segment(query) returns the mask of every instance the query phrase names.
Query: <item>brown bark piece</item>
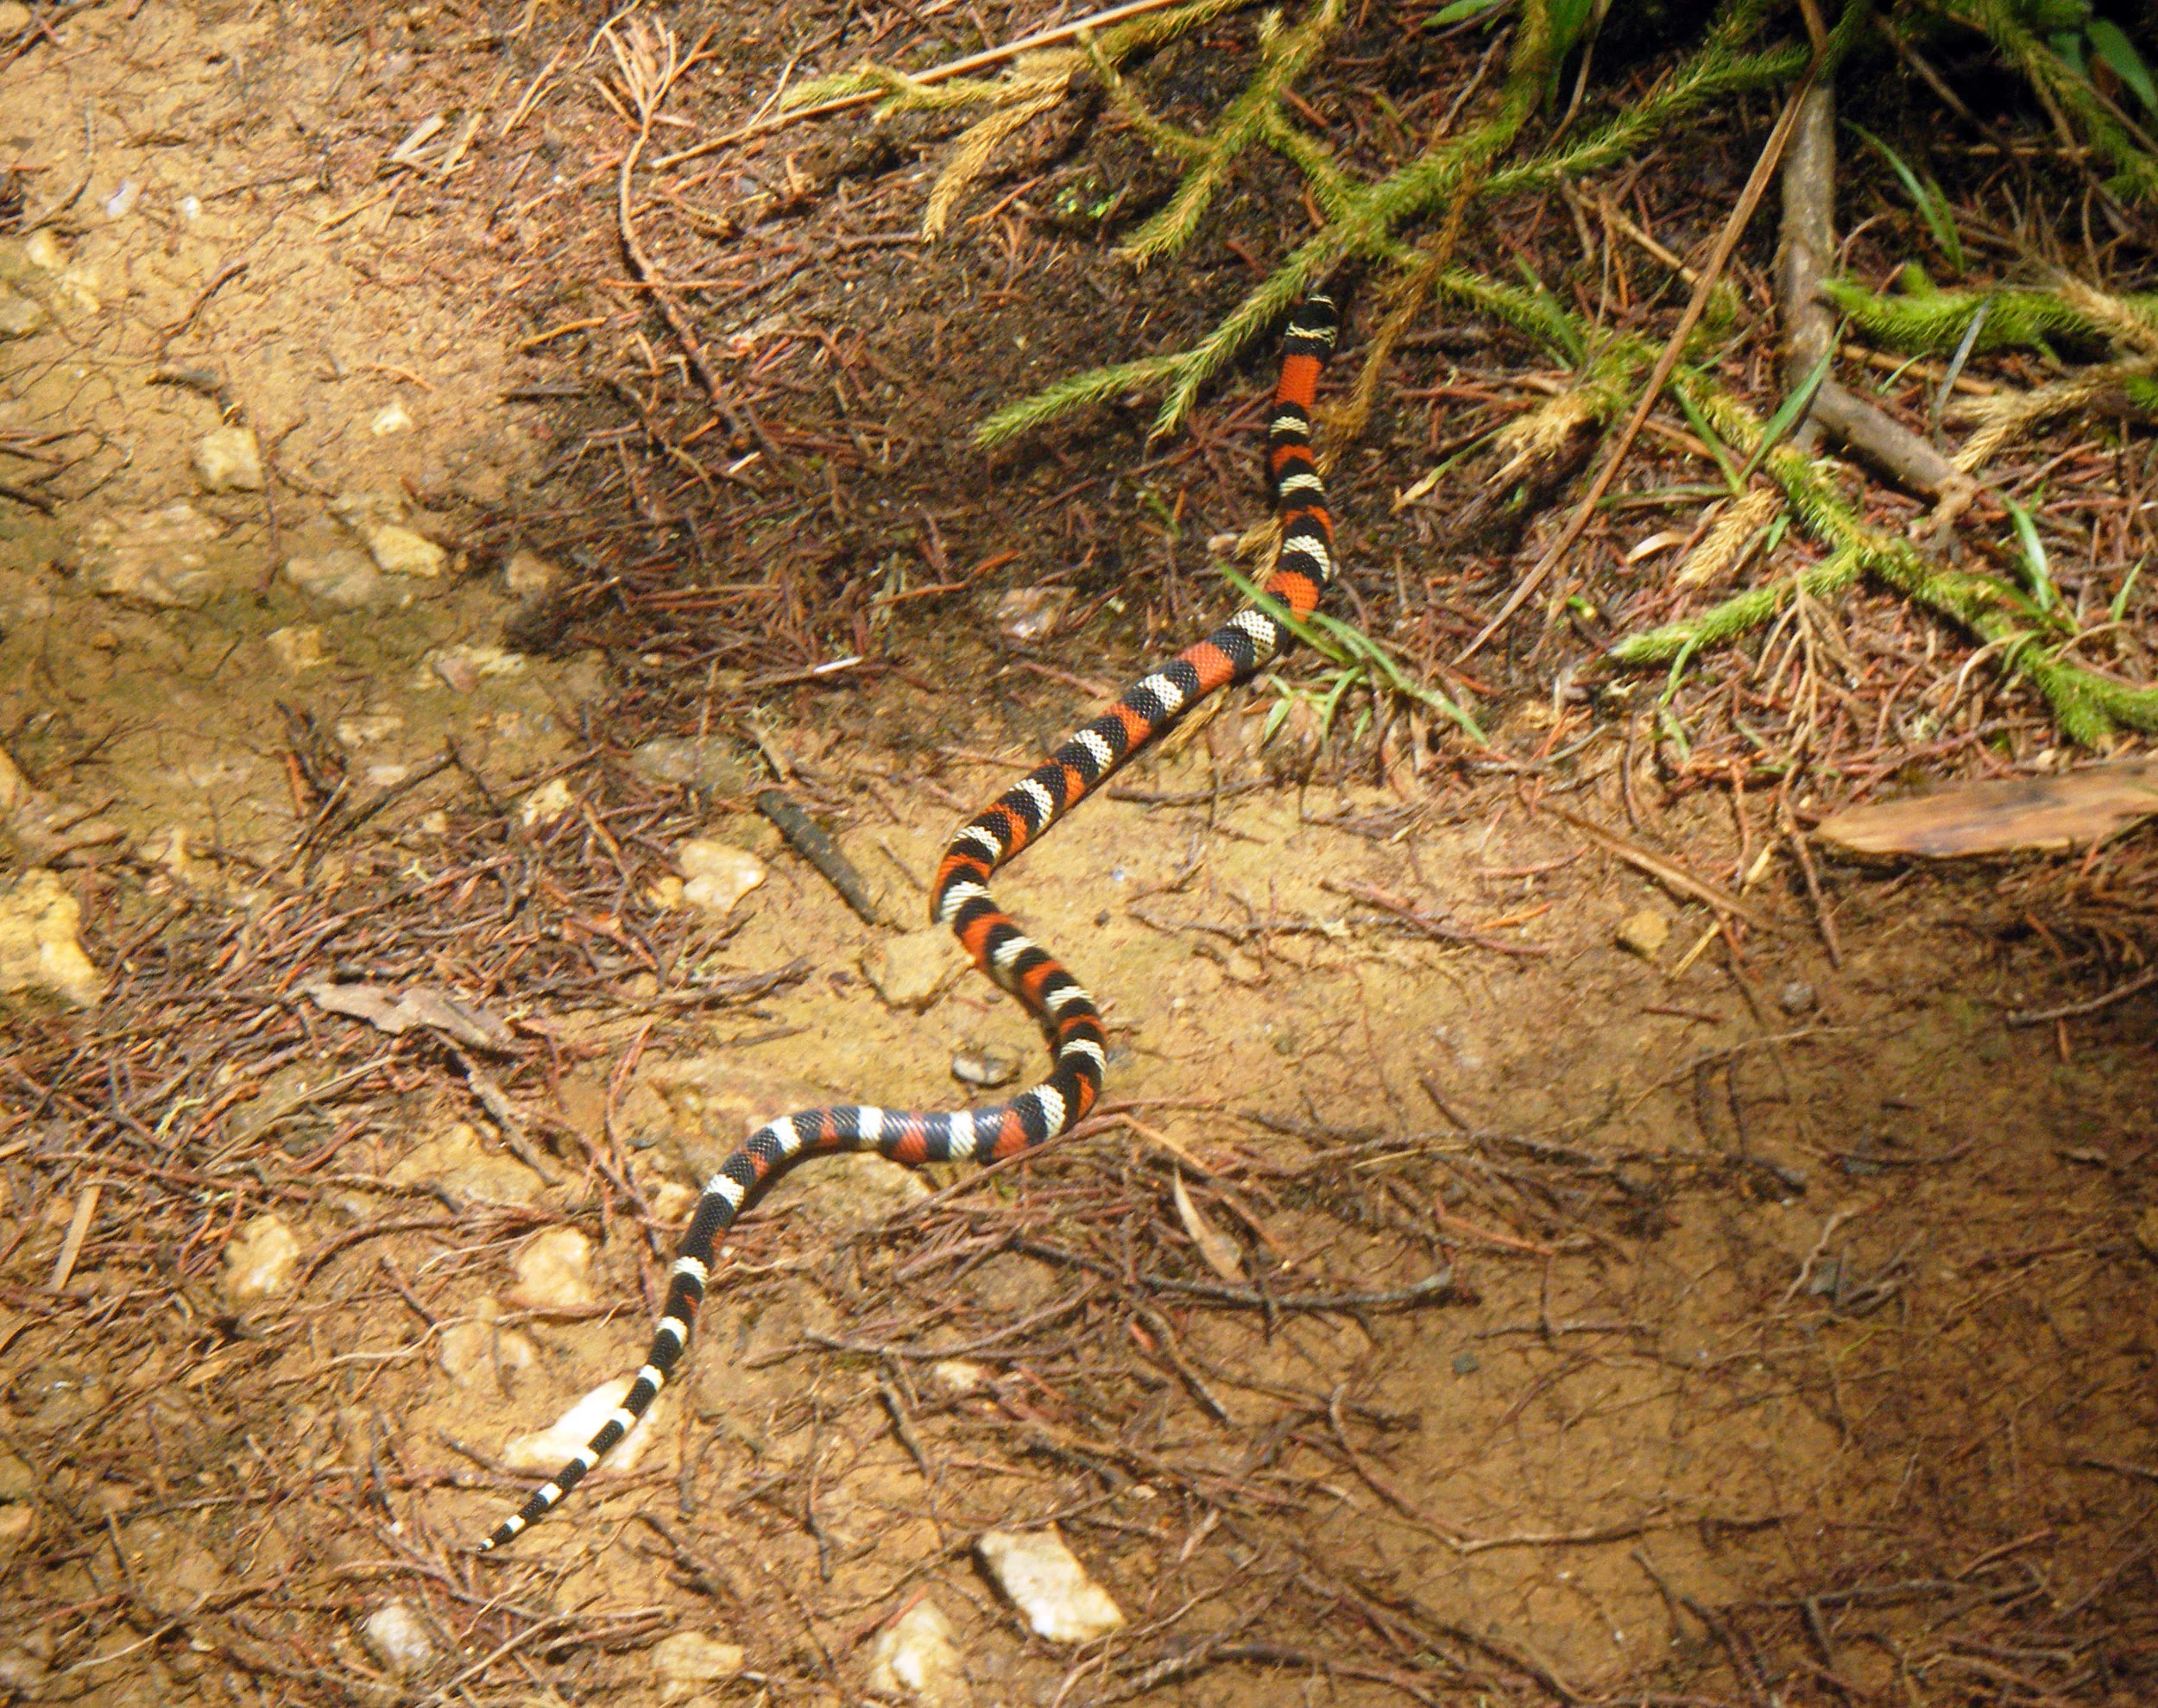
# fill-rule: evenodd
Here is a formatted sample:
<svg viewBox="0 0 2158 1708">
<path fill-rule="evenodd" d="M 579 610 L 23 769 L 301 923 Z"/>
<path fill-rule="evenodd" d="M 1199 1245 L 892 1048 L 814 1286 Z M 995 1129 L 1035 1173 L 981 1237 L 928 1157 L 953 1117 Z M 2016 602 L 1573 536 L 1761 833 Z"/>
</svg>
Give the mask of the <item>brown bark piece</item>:
<svg viewBox="0 0 2158 1708">
<path fill-rule="evenodd" d="M 2021 850 L 2059 849 L 2100 840 L 2158 810 L 2158 759 L 2098 766 L 2059 776 L 1963 784 L 1910 798 L 1841 811 L 1821 822 L 1814 833 L 1820 840 L 1852 853 L 1947 858 Z"/>
</svg>

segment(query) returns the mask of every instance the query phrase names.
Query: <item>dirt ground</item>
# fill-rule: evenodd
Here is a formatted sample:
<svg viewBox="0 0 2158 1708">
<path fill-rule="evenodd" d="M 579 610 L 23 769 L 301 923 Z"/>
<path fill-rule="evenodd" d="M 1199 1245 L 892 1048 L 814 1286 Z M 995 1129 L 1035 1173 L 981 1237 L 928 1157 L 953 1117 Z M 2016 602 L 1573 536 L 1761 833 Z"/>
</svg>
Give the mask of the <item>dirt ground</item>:
<svg viewBox="0 0 2158 1708">
<path fill-rule="evenodd" d="M 1133 769 L 1002 875 L 999 897 L 1105 1001 L 1107 1100 L 1072 1138 L 990 1171 L 811 1164 L 729 1233 L 688 1369 L 639 1446 L 502 1554 L 468 1551 L 538 1478 L 523 1436 L 640 1361 L 693 1186 L 758 1119 L 833 1100 L 951 1107 L 1040 1060 L 1032 1027 L 920 918 L 943 840 L 1146 660 L 1231 607 L 1207 544 L 1257 518 L 1265 352 L 1227 377 L 1185 435 L 1148 444 L 1141 398 L 988 455 L 967 434 L 993 403 L 1203 329 L 1304 215 L 1294 181 L 1259 173 L 1189 262 L 1139 274 L 1109 255 L 1121 219 L 1174 181 L 1111 126 L 1049 117 L 939 246 L 916 234 L 945 126 L 807 125 L 689 158 L 640 205 L 730 400 L 719 410 L 622 251 L 601 12 L 103 3 L 0 22 L 1 255 L 0 665 L 11 955 L 43 955 L 0 1026 L 0 1690 L 30 1703 L 1180 1703 L 2136 1704 L 2158 1699 L 2155 991 L 2093 1005 L 2152 941 L 2148 829 L 2088 855 L 1928 871 L 1803 854 L 1802 822 L 1903 779 L 2058 765 L 2041 710 L 2014 687 L 1970 690 L 1972 649 L 1871 593 L 1849 602 L 1845 646 L 1940 682 L 1790 789 L 1748 772 L 1737 709 L 1676 758 L 1640 690 L 1568 694 L 1583 635 L 1526 636 L 1475 667 L 1488 746 L 1353 702 L 1321 741 L 1307 665 Z M 1400 398 L 1336 473 L 1352 613 L 1409 646 L 1473 633 L 1506 592 L 1509 547 L 1450 557 L 1433 542 L 1459 488 L 1400 498 L 1525 357 L 1461 325 L 1412 343 Z M 926 65 L 1040 24 L 1027 6 L 725 8 L 672 23 L 711 55 L 682 102 L 681 149 L 751 121 L 782 73 L 913 52 Z M 1077 1645 L 1032 1631 L 981 1539 L 1055 1528 L 1123 1621 Z M 1701 242 L 1765 126 L 1737 111 L 1656 204 L 1666 243 Z M 2124 578 L 2155 463 L 2148 434 L 2076 463 L 2121 516 L 2122 562 L 2091 551 L 2091 597 Z M 865 923 L 756 807 L 778 785 L 825 825 L 872 892 Z M 1151 69 L 1157 95 L 1200 110 L 1234 85 L 1252 16 Z M 1461 83 L 1482 50 L 1375 16 L 1357 41 Z M 1616 598 L 1648 523 L 1625 510 L 1587 542 Z M 262 471 L 213 491 L 206 437 L 252 428 Z"/>
</svg>

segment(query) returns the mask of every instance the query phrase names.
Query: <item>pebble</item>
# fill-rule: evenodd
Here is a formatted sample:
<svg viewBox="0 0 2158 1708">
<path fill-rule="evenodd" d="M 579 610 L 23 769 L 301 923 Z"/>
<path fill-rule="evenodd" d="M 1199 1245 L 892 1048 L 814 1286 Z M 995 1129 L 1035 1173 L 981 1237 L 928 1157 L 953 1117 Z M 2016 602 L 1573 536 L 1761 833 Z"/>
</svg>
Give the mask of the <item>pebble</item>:
<svg viewBox="0 0 2158 1708">
<path fill-rule="evenodd" d="M 551 561 L 529 551 L 520 549 L 512 554 L 503 566 L 502 576 L 505 589 L 514 596 L 523 598 L 540 597 L 553 591 L 561 581 L 561 572 Z"/>
<path fill-rule="evenodd" d="M 1015 645 L 1032 646 L 1051 636 L 1073 596 L 1070 589 L 1047 587 L 1013 589 L 1001 596 L 995 608 L 994 622 L 1000 634 Z"/>
<path fill-rule="evenodd" d="M 325 603 L 344 609 L 363 608 L 383 602 L 386 589 L 382 574 L 368 554 L 352 547 L 337 547 L 321 553 L 295 555 L 286 561 L 281 572 L 286 579 L 299 590 Z"/>
<path fill-rule="evenodd" d="M 438 1359 L 445 1373 L 461 1385 L 502 1378 L 532 1367 L 538 1360 L 538 1347 L 527 1335 L 498 1326 L 501 1306 L 491 1295 L 483 1295 L 474 1304 L 470 1316 L 445 1324 L 438 1340 Z"/>
<path fill-rule="evenodd" d="M 49 870 L 40 868 L 26 873 L 0 894 L 0 996 L 32 989 L 47 991 L 79 1007 L 95 1006 L 104 993 L 104 979 L 79 944 L 80 906 L 73 892 Z"/>
<path fill-rule="evenodd" d="M 394 1600 L 375 1610 L 361 1625 L 360 1636 L 369 1653 L 387 1670 L 401 1679 L 423 1671 L 436 1659 L 437 1648 L 423 1617 L 408 1604 Z"/>
<path fill-rule="evenodd" d="M 82 558 L 86 581 L 94 593 L 164 608 L 195 608 L 209 601 L 223 579 L 207 549 L 222 532 L 219 525 L 181 501 L 155 511 L 127 513 L 91 520 L 82 534 Z"/>
<path fill-rule="evenodd" d="M 473 692 L 483 680 L 521 676 L 527 662 L 525 655 L 490 644 L 458 644 L 434 649 L 426 655 L 428 665 L 439 680 L 459 694 Z"/>
<path fill-rule="evenodd" d="M 1630 915 L 1616 927 L 1615 938 L 1620 946 L 1648 961 L 1654 961 L 1669 941 L 1671 929 L 1669 921 L 1660 911 L 1645 907 Z"/>
<path fill-rule="evenodd" d="M 401 402 L 394 401 L 376 413 L 369 424 L 371 436 L 380 438 L 412 431 L 414 425 L 413 419 Z"/>
<path fill-rule="evenodd" d="M 959 1397 L 988 1390 L 992 1386 L 993 1376 L 989 1368 L 969 1360 L 951 1358 L 938 1360 L 930 1365 L 927 1372 L 932 1383 L 950 1396 Z"/>
<path fill-rule="evenodd" d="M 20 338 L 33 336 L 44 328 L 49 318 L 43 307 L 34 299 L 11 289 L 0 288 L 0 338 Z"/>
<path fill-rule="evenodd" d="M 990 1574 L 1037 1635 L 1054 1642 L 1076 1643 L 1088 1641 L 1123 1626 L 1126 1617 L 1107 1593 L 1094 1581 L 1054 1529 L 1029 1532 L 986 1531 L 975 1547 Z"/>
<path fill-rule="evenodd" d="M 912 1699 L 931 1708 L 962 1708 L 971 1699 L 962 1656 L 951 1622 L 934 1603 L 923 1599 L 906 1610 L 878 1636 L 870 1651 L 868 1685 L 877 1694 Z"/>
<path fill-rule="evenodd" d="M 513 1303 L 536 1310 L 556 1311 L 581 1308 L 596 1301 L 590 1283 L 594 1249 L 591 1240 L 574 1227 L 552 1227 L 542 1232 L 527 1243 L 513 1261 L 512 1267 L 517 1279 L 508 1295 Z"/>
<path fill-rule="evenodd" d="M 994 1047 L 963 1049 L 954 1056 L 950 1068 L 955 1077 L 968 1084 L 981 1087 L 992 1087 L 1006 1083 L 1017 1076 L 1021 1063 L 1016 1053 Z"/>
<path fill-rule="evenodd" d="M 34 17 L 29 7 L 20 0 L 0 0 L 0 36 L 18 35 L 31 26 Z"/>
<path fill-rule="evenodd" d="M 289 674 L 297 675 L 327 664 L 330 660 L 325 652 L 322 630 L 316 624 L 282 627 L 266 634 L 265 642 L 281 666 Z"/>
<path fill-rule="evenodd" d="M 444 576 L 449 565 L 449 553 L 440 545 L 413 531 L 402 526 L 385 525 L 370 528 L 363 535 L 369 554 L 383 573 L 433 579 Z"/>
<path fill-rule="evenodd" d="M 439 1136 L 420 1144 L 393 1164 L 386 1176 L 395 1185 L 440 1188 L 458 1199 L 495 1204 L 528 1205 L 537 1201 L 545 1186 L 539 1175 L 514 1158 L 485 1150 L 476 1128 L 460 1121 Z"/>
<path fill-rule="evenodd" d="M 676 860 L 687 877 L 682 898 L 687 904 L 722 917 L 728 916 L 742 898 L 767 880 L 767 867 L 758 857 L 746 850 L 716 841 L 693 838 L 677 846 Z"/>
<path fill-rule="evenodd" d="M 251 429 L 241 426 L 224 426 L 210 432 L 197 441 L 192 453 L 192 464 L 200 482 L 208 492 L 262 491 L 267 483 L 256 434 Z"/>
<path fill-rule="evenodd" d="M 1794 980 L 1784 984 L 1778 993 L 1779 1004 L 1785 1012 L 1795 1017 L 1812 1012 L 1818 1005 L 1818 995 L 1814 986 L 1805 981 Z"/>
<path fill-rule="evenodd" d="M 931 927 L 876 943 L 863 952 L 859 964 L 880 998 L 891 1007 L 919 1011 L 927 1008 L 964 967 L 965 962 L 954 955 L 950 939 L 943 930 Z"/>
<path fill-rule="evenodd" d="M 551 824 L 569 810 L 575 799 L 565 780 L 557 778 L 549 780 L 531 791 L 521 804 L 519 816 L 521 825 L 528 829 Z"/>
<path fill-rule="evenodd" d="M 628 757 L 631 768 L 650 781 L 692 788 L 703 791 L 737 795 L 749 791 L 753 773 L 732 743 L 720 737 L 662 737 L 645 741 Z"/>
<path fill-rule="evenodd" d="M 513 1436 L 504 1445 L 501 1459 L 511 1470 L 524 1473 L 551 1474 L 559 1470 L 576 1452 L 586 1446 L 628 1394 L 634 1378 L 626 1376 L 609 1380 L 581 1396 L 546 1429 Z M 654 1421 L 665 1416 L 672 1394 L 664 1391 L 606 1459 L 600 1468 L 624 1472 L 633 1469 L 654 1437 Z"/>
<path fill-rule="evenodd" d="M 690 1686 L 726 1681 L 742 1671 L 746 1658 L 744 1648 L 697 1631 L 678 1631 L 660 1641 L 651 1650 L 651 1664 L 668 1695 L 687 1694 Z"/>
<path fill-rule="evenodd" d="M 250 1220 L 224 1248 L 220 1289 L 227 1301 L 237 1308 L 293 1290 L 300 1251 L 299 1241 L 287 1225 L 275 1215 L 266 1213 Z"/>
</svg>

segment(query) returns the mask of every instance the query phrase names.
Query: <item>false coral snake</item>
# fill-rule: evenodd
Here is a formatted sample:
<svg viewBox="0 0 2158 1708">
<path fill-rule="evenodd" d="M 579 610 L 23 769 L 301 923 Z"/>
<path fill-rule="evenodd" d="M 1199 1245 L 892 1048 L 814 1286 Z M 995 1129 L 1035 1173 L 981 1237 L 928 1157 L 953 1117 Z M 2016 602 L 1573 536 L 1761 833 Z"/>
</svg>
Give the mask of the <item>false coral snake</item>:
<svg viewBox="0 0 2158 1708">
<path fill-rule="evenodd" d="M 1000 1160 L 1060 1136 L 1090 1111 L 1100 1093 L 1105 1063 L 1104 1031 L 1095 1001 L 1053 956 L 1026 937 L 987 889 L 991 875 L 1208 695 L 1250 678 L 1280 653 L 1287 630 L 1268 610 L 1253 604 L 1130 687 L 1114 705 L 1070 738 L 1052 757 L 964 827 L 943 856 L 932 892 L 933 918 L 954 931 L 981 971 L 1023 1002 L 1045 1030 L 1055 1062 L 1049 1078 L 1003 1104 L 971 1111 L 919 1112 L 837 1106 L 785 1116 L 754 1132 L 704 1185 L 672 1270 L 664 1310 L 644 1364 L 622 1402 L 590 1442 L 478 1547 L 483 1553 L 507 1543 L 561 1502 L 645 1413 L 683 1358 L 721 1234 L 761 1187 L 804 1156 L 872 1150 L 902 1163 Z M 1339 315 L 1330 299 L 1313 294 L 1295 311 L 1285 335 L 1270 425 L 1269 477 L 1282 533 L 1278 560 L 1263 590 L 1300 621 L 1314 611 L 1333 577 L 1333 523 L 1310 445 L 1310 413 L 1321 370 L 1335 342 Z"/>
</svg>

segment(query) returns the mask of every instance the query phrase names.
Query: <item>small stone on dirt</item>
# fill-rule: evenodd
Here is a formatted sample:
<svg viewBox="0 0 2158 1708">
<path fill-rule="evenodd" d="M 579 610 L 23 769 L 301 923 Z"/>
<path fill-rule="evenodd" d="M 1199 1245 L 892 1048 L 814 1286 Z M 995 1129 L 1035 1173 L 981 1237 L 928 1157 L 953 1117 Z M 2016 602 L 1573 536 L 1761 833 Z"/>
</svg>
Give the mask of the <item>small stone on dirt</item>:
<svg viewBox="0 0 2158 1708">
<path fill-rule="evenodd" d="M 537 1235 L 520 1251 L 511 1265 L 518 1279 L 508 1294 L 511 1302 L 540 1311 L 558 1311 L 580 1308 L 596 1302 L 590 1280 L 594 1249 L 590 1239 L 573 1227 L 552 1227 Z"/>
<path fill-rule="evenodd" d="M 746 1657 L 743 1648 L 696 1631 L 680 1631 L 661 1640 L 651 1651 L 651 1663 L 663 1684 L 663 1694 L 674 1699 L 690 1692 L 690 1686 L 729 1680 L 741 1671 Z"/>
<path fill-rule="evenodd" d="M 16 35 L 28 28 L 34 21 L 34 16 L 28 6 L 21 0 L 0 0 L 0 35 Z"/>
<path fill-rule="evenodd" d="M 965 963 L 954 958 L 947 933 L 934 928 L 924 928 L 895 939 L 877 942 L 861 955 L 860 965 L 879 995 L 889 1006 L 918 1011 L 928 1008 L 962 969 Z"/>
<path fill-rule="evenodd" d="M 491 1153 L 482 1147 L 476 1129 L 460 1121 L 442 1136 L 416 1147 L 391 1167 L 387 1176 L 395 1185 L 439 1188 L 457 1199 L 497 1204 L 527 1206 L 538 1201 L 545 1184 L 537 1174 L 513 1158 Z"/>
<path fill-rule="evenodd" d="M 222 533 L 218 525 L 182 501 L 155 511 L 129 513 L 91 521 L 82 536 L 82 558 L 87 583 L 94 593 L 163 608 L 200 607 L 218 590 L 223 574 L 212 565 L 209 546 Z"/>
<path fill-rule="evenodd" d="M 530 1368 L 538 1361 L 538 1347 L 527 1336 L 498 1325 L 502 1307 L 491 1295 L 483 1295 L 472 1305 L 470 1316 L 445 1324 L 438 1340 L 438 1359 L 445 1373 L 461 1385 L 494 1380 Z"/>
<path fill-rule="evenodd" d="M 369 553 L 383 573 L 426 578 L 439 578 L 449 567 L 449 553 L 442 546 L 408 528 L 388 524 L 369 528 L 363 535 Z"/>
<path fill-rule="evenodd" d="M 48 1699 L 41 1696 L 41 1688 L 49 1674 L 48 1664 L 38 1656 L 12 1643 L 0 1643 L 0 1688 L 37 1699 Z"/>
<path fill-rule="evenodd" d="M 938 1360 L 929 1366 L 928 1373 L 932 1382 L 946 1394 L 956 1397 L 984 1391 L 991 1386 L 993 1374 L 987 1367 L 969 1360 L 950 1358 Z"/>
<path fill-rule="evenodd" d="M 512 554 L 503 566 L 502 576 L 505 589 L 514 597 L 529 598 L 542 596 L 554 590 L 561 580 L 561 572 L 551 561 L 529 551 L 520 549 Z"/>
<path fill-rule="evenodd" d="M 47 991 L 79 1007 L 95 1006 L 104 993 L 104 979 L 79 946 L 80 908 L 74 896 L 51 871 L 38 868 L 24 874 L 0 894 L 0 996 L 32 989 Z"/>
<path fill-rule="evenodd" d="M 881 1695 L 910 1698 L 931 1708 L 962 1708 L 971 1699 L 956 1631 L 949 1619 L 935 1604 L 924 1599 L 907 1610 L 880 1635 L 871 1648 L 868 1680 L 869 1689 Z"/>
<path fill-rule="evenodd" d="M 1010 642 L 1023 646 L 1034 645 L 1051 636 L 1072 596 L 1071 589 L 1054 587 L 1014 588 L 1001 596 L 995 608 L 994 620 L 999 632 Z"/>
<path fill-rule="evenodd" d="M 376 413 L 369 424 L 370 434 L 379 438 L 412 431 L 414 425 L 413 419 L 401 402 L 394 401 Z"/>
<path fill-rule="evenodd" d="M 198 478 L 205 489 L 211 493 L 263 490 L 266 483 L 256 436 L 250 428 L 226 425 L 203 436 L 193 447 L 192 461 Z"/>
<path fill-rule="evenodd" d="M 250 1220 L 224 1248 L 220 1288 L 228 1302 L 237 1308 L 291 1291 L 293 1285 L 300 1250 L 299 1242 L 287 1226 L 275 1215 L 265 1213 Z"/>
<path fill-rule="evenodd" d="M 683 901 L 719 917 L 726 917 L 743 898 L 767 880 L 765 863 L 746 850 L 715 841 L 694 838 L 678 845 L 675 855 L 687 879 L 683 889 Z"/>
<path fill-rule="evenodd" d="M 1622 947 L 1648 961 L 1654 961 L 1669 939 L 1671 926 L 1667 917 L 1655 908 L 1644 908 L 1630 915 L 1619 923 L 1615 931 L 1616 941 Z"/>
<path fill-rule="evenodd" d="M 1020 1064 L 1017 1053 L 989 1046 L 963 1049 L 954 1056 L 950 1068 L 955 1077 L 965 1083 L 981 1087 L 992 1087 L 1006 1083 L 1017 1076 Z"/>
<path fill-rule="evenodd" d="M 748 792 L 753 774 L 733 744 L 721 738 L 660 737 L 644 742 L 630 754 L 629 766 L 648 780 L 728 795 Z"/>
<path fill-rule="evenodd" d="M 392 489 L 363 489 L 343 492 L 331 501 L 331 510 L 339 521 L 363 537 L 375 528 L 401 524 L 408 511 L 403 495 Z"/>
<path fill-rule="evenodd" d="M 1818 1005 L 1818 995 L 1814 986 L 1803 980 L 1791 980 L 1783 985 L 1778 994 L 1779 1005 L 1786 1013 L 1795 1017 L 1811 1012 Z"/>
<path fill-rule="evenodd" d="M 629 1392 L 634 1378 L 625 1376 L 609 1380 L 585 1394 L 545 1430 L 515 1435 L 504 1443 L 502 1462 L 514 1472 L 547 1475 L 559 1470 L 577 1451 L 588 1444 Z M 665 1416 L 672 1395 L 664 1391 L 603 1462 L 599 1470 L 626 1472 L 633 1469 L 653 1439 L 655 1421 Z"/>
<path fill-rule="evenodd" d="M 361 1638 L 369 1653 L 387 1670 L 402 1679 L 423 1671 L 436 1658 L 436 1646 L 421 1616 L 404 1602 L 390 1602 L 375 1611 L 361 1625 Z"/>
<path fill-rule="evenodd" d="M 1051 1642 L 1067 1643 L 1085 1642 L 1124 1625 L 1126 1617 L 1107 1593 L 1095 1582 L 1054 1529 L 1020 1533 L 988 1531 L 975 1544 L 987 1569 L 1036 1634 Z"/>
<path fill-rule="evenodd" d="M 265 636 L 266 643 L 281 667 L 289 674 L 297 675 L 329 663 L 321 629 L 316 625 L 295 625 L 273 630 Z"/>
<path fill-rule="evenodd" d="M 570 810 L 574 798 L 565 781 L 558 778 L 551 779 L 528 793 L 519 810 L 520 824 L 529 829 L 552 823 Z"/>
<path fill-rule="evenodd" d="M 0 338 L 20 338 L 31 337 L 44 328 L 48 319 L 46 311 L 34 299 L 10 289 L 0 287 Z"/>
<path fill-rule="evenodd" d="M 344 609 L 364 608 L 384 602 L 388 595 L 381 572 L 367 554 L 351 547 L 338 547 L 319 554 L 296 555 L 287 559 L 281 572 L 289 583 L 309 596 Z"/>
</svg>

